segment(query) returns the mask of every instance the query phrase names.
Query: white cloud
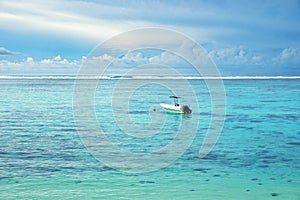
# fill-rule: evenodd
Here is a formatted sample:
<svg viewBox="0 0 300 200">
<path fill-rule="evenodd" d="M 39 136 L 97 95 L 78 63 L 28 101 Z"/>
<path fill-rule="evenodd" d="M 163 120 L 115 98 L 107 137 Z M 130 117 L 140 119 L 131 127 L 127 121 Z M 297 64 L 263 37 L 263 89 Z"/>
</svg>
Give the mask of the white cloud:
<svg viewBox="0 0 300 200">
<path fill-rule="evenodd" d="M 276 48 L 288 45 L 286 42 L 294 44 L 300 41 L 289 36 L 293 36 L 299 33 L 299 13 L 297 0 L 291 1 L 288 4 L 282 1 L 277 1 L 273 2 L 265 1 L 259 2 L 260 6 L 257 6 L 257 2 L 248 2 L 226 1 L 222 2 L 206 1 L 176 1 L 176 3 L 169 1 L 96 1 L 74 0 L 70 1 L 66 0 L 1 0 L 0 5 L 0 26 L 2 30 L 14 31 L 21 34 L 24 32 L 47 35 L 51 37 L 57 36 L 75 40 L 80 43 L 89 42 L 98 43 L 119 33 L 137 28 L 148 27 L 164 27 L 173 28 L 178 31 L 182 31 L 202 43 L 215 41 L 219 44 L 228 46 L 237 41 L 246 45 L 253 45 L 262 46 L 267 44 Z M 241 59 L 241 56 L 236 59 Z"/>
<path fill-rule="evenodd" d="M 9 0 L 1 2 L 0 13 L 0 24 L 1 28 L 18 31 L 31 31 L 67 37 L 72 37 L 76 39 L 80 38 L 89 41 L 94 41 L 98 42 L 111 36 L 137 26 L 142 25 L 147 25 L 147 23 L 136 21 L 134 25 L 123 20 L 116 21 L 93 17 L 88 15 L 78 14 L 77 10 L 69 11 L 67 4 L 71 4 L 76 2 L 54 1 L 48 1 L 46 0 L 41 2 L 32 0 L 30 1 L 21 1 Z"/>
<path fill-rule="evenodd" d="M 40 63 L 42 64 L 46 64 L 47 65 L 51 64 L 52 60 L 51 62 L 51 59 L 43 59 L 43 61 L 42 59 Z"/>
<path fill-rule="evenodd" d="M 129 64 L 133 63 L 137 63 L 142 64 L 148 63 L 148 59 L 140 52 L 135 52 L 137 53 L 128 53 L 120 59 L 118 59 L 118 63 L 122 64 L 123 63 L 131 65 Z"/>
<path fill-rule="evenodd" d="M 13 52 L 6 49 L 7 48 L 0 47 L 0 56 L 3 55 L 18 55 L 21 54 L 17 52 Z"/>
<path fill-rule="evenodd" d="M 272 60 L 274 65 L 278 65 L 288 67 L 300 67 L 300 48 L 285 48 L 278 54 L 280 55 L 275 56 Z"/>
<path fill-rule="evenodd" d="M 224 48 L 213 50 L 208 53 L 216 63 L 217 65 L 222 66 L 236 66 L 240 67 L 247 66 L 257 66 L 268 67 L 271 73 L 272 71 L 272 67 L 277 67 L 279 66 L 287 68 L 290 67 L 300 67 L 300 48 L 284 48 L 279 54 L 271 53 L 257 52 L 257 51 L 249 49 L 243 46 L 237 46 L 230 48 Z"/>
<path fill-rule="evenodd" d="M 34 63 L 33 58 L 31 57 L 27 57 L 26 62 L 29 63 Z"/>
<path fill-rule="evenodd" d="M 247 66 L 256 65 L 262 65 L 266 64 L 263 56 L 262 55 L 258 55 L 249 49 L 248 49 L 243 46 L 237 46 L 229 48 L 224 48 L 213 50 L 212 51 L 208 53 L 217 64 L 222 65 L 229 66 L 227 65 L 234 66 L 240 66 L 249 65 Z"/>
<path fill-rule="evenodd" d="M 61 61 L 61 56 L 59 55 L 53 58 L 55 59 L 52 60 L 57 61 Z"/>
<path fill-rule="evenodd" d="M 97 72 L 93 70 L 99 67 L 99 63 L 106 64 L 112 63 L 110 72 L 117 73 L 123 73 L 128 70 L 132 69 L 141 65 L 151 64 L 159 69 L 159 65 L 164 65 L 174 67 L 182 73 L 193 73 L 189 68 L 188 63 L 176 55 L 165 51 L 152 53 L 148 54 L 140 51 L 136 51 L 132 52 L 129 52 L 121 58 L 114 57 L 108 54 L 92 57 L 88 57 L 82 56 L 82 58 L 78 60 L 68 60 L 59 55 L 49 58 L 39 60 L 35 60 L 33 57 L 28 57 L 20 62 L 12 62 L 5 60 L 0 60 L 0 74 L 76 74 L 82 63 L 91 65 L 91 73 Z M 256 66 L 268 67 L 285 66 L 298 66 L 300 62 L 300 48 L 286 48 L 281 51 L 279 55 L 266 57 L 262 55 L 258 55 L 250 50 L 242 46 L 236 46 L 238 47 L 224 48 L 208 52 L 218 66 L 235 66 L 240 67 L 242 73 L 243 67 Z"/>
<path fill-rule="evenodd" d="M 263 57 L 258 55 L 256 55 L 251 58 L 251 63 L 253 63 L 257 65 L 264 63 L 263 62 Z"/>
<path fill-rule="evenodd" d="M 214 50 L 213 50 L 208 54 L 216 61 L 214 62 L 222 64 L 227 65 L 232 65 L 245 64 L 248 60 L 248 59 L 246 51 L 243 46 L 239 46 L 237 47 L 225 48 Z"/>
<path fill-rule="evenodd" d="M 163 27 L 174 28 L 179 31 L 187 33 L 201 41 L 209 41 L 212 35 L 219 35 L 221 31 L 223 36 L 236 34 L 240 31 L 235 28 L 227 26 L 220 26 L 215 24 L 215 20 L 229 20 L 233 18 L 224 15 L 220 15 L 206 9 L 207 5 L 203 3 L 200 7 L 193 7 L 193 3 L 185 5 L 183 2 L 174 4 L 158 1 L 140 2 L 136 1 L 132 2 L 99 2 L 55 0 L 45 0 L 41 1 L 33 0 L 24 1 L 16 0 L 2 0 L 0 8 L 0 24 L 1 28 L 21 32 L 32 32 L 46 34 L 53 36 L 57 35 L 78 40 L 78 42 L 87 41 L 98 42 L 102 41 L 122 32 L 143 27 Z M 193 24 L 198 20 L 203 21 L 209 20 L 212 25 L 197 25 Z M 155 10 L 155 15 L 152 11 Z M 180 18 L 177 14 L 180 13 Z"/>
<path fill-rule="evenodd" d="M 168 52 L 162 52 L 161 54 L 151 57 L 148 59 L 150 63 L 154 63 L 167 64 L 171 64 L 176 65 L 185 63 L 181 58 L 175 55 Z"/>
<path fill-rule="evenodd" d="M 36 60 L 32 57 L 28 57 L 24 60 L 20 62 L 12 62 L 5 60 L 0 60 L 0 74 L 69 74 L 73 74 L 77 71 L 81 64 L 83 59 L 79 60 L 68 61 L 67 59 L 63 58 L 60 57 L 62 56 L 56 56 L 56 57 L 39 60 Z"/>
<path fill-rule="evenodd" d="M 295 61 L 299 62 L 300 60 L 300 48 L 285 48 L 287 49 L 283 49 L 279 56 L 279 60 L 281 61 L 285 61 L 288 60 L 292 62 L 296 62 Z"/>
<path fill-rule="evenodd" d="M 4 60 L 0 60 L 0 74 L 76 74 L 82 63 L 92 66 L 89 68 L 91 74 L 95 72 L 92 70 L 99 67 L 99 63 L 103 64 L 112 63 L 112 68 L 114 72 L 124 73 L 124 70 L 126 70 L 146 64 L 154 64 L 167 65 L 171 67 L 179 67 L 186 66 L 184 61 L 179 57 L 173 54 L 166 52 L 162 52 L 158 54 L 150 56 L 145 56 L 142 52 L 130 52 L 120 58 L 117 58 L 107 54 L 102 55 L 88 58 L 84 56 L 79 60 L 74 60 L 70 61 L 58 55 L 52 58 L 47 58 L 39 60 L 36 60 L 32 57 L 28 57 L 24 60 L 20 62 L 11 62 Z"/>
</svg>

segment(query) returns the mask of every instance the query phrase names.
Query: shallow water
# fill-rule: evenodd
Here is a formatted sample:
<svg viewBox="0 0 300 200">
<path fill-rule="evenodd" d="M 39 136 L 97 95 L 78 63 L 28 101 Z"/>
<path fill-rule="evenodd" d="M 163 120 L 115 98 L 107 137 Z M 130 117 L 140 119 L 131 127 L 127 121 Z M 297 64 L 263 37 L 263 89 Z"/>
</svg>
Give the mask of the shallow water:
<svg viewBox="0 0 300 200">
<path fill-rule="evenodd" d="M 202 160 L 197 156 L 210 121 L 211 114 L 209 93 L 203 80 L 189 80 L 198 98 L 199 111 L 193 113 L 190 117 L 166 113 L 157 106 L 161 101 L 168 102 L 171 91 L 158 85 L 145 85 L 135 92 L 129 100 L 129 111 L 116 106 L 116 114 L 124 112 L 137 125 L 138 129 L 128 125 L 125 130 L 138 134 L 143 128 L 159 132 L 155 135 L 141 139 L 126 135 L 122 129 L 115 124 L 110 102 L 113 89 L 118 80 L 103 80 L 98 86 L 95 96 L 95 113 L 101 129 L 109 140 L 120 148 L 129 150 L 135 153 L 148 154 L 172 142 L 180 128 L 179 123 L 193 125 L 198 122 L 197 117 L 200 117 L 199 126 L 192 143 L 182 156 L 166 167 L 149 173 L 133 174 L 123 173 L 105 165 L 94 157 L 83 145 L 77 132 L 73 116 L 72 102 L 74 86 L 74 80 L 24 79 L 0 79 L 0 199 L 120 199 L 286 199 L 299 199 L 300 175 L 299 176 L 300 162 L 299 154 L 300 150 L 300 80 L 224 80 L 227 99 L 226 109 L 227 113 L 223 131 L 213 151 Z M 151 126 L 149 113 L 156 118 L 165 118 L 164 127 Z M 188 95 L 182 101 L 188 103 L 196 110 L 197 105 L 190 101 Z M 119 101 L 124 101 L 121 94 L 112 97 Z"/>
</svg>

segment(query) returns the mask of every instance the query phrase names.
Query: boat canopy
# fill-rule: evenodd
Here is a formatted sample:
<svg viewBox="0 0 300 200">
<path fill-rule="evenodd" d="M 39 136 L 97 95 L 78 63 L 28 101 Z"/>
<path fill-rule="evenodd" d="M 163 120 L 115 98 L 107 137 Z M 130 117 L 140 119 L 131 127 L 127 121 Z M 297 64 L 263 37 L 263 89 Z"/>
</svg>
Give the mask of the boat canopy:
<svg viewBox="0 0 300 200">
<path fill-rule="evenodd" d="M 171 98 L 178 99 L 182 97 L 177 96 L 169 96 L 169 98 Z"/>
</svg>

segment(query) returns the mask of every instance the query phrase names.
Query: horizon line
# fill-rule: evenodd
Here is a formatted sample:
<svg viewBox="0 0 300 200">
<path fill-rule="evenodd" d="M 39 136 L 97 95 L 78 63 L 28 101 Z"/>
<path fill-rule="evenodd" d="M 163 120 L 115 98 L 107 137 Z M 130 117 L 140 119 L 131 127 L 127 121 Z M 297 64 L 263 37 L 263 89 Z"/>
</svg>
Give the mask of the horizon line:
<svg viewBox="0 0 300 200">
<path fill-rule="evenodd" d="M 208 76 L 204 77 L 196 76 L 163 76 L 141 75 L 126 76 L 116 75 L 104 75 L 100 77 L 101 76 L 93 75 L 82 76 L 72 75 L 63 74 L 57 75 L 31 75 L 27 74 L 29 75 L 0 75 L 0 79 L 71 79 L 69 80 L 76 79 L 99 79 L 108 80 L 129 79 L 181 79 L 194 80 L 215 79 L 229 80 L 238 79 L 300 79 L 300 76 L 246 76 L 219 76 L 221 77 L 213 76 Z"/>
</svg>

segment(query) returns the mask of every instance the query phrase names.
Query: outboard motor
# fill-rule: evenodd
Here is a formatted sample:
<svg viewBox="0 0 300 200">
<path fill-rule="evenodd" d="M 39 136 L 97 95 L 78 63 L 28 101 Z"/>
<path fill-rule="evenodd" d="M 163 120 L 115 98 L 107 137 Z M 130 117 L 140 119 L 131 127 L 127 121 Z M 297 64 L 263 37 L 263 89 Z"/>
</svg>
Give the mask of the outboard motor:
<svg viewBox="0 0 300 200">
<path fill-rule="evenodd" d="M 182 110 L 184 114 L 188 114 L 192 113 L 192 109 L 187 105 L 183 105 L 185 106 L 182 106 Z"/>
</svg>

